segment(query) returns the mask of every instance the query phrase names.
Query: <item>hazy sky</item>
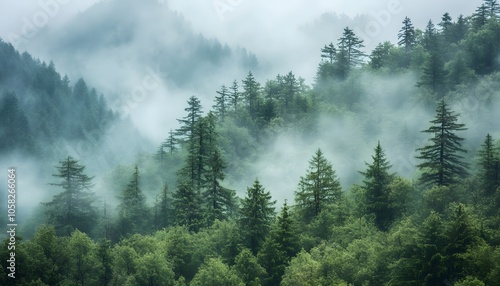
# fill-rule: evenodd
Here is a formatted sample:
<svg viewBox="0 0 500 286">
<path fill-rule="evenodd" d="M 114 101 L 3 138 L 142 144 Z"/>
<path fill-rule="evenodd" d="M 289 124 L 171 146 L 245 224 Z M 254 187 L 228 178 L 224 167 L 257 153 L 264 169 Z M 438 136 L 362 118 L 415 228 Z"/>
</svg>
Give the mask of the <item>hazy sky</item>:
<svg viewBox="0 0 500 286">
<path fill-rule="evenodd" d="M 313 55 L 311 49 L 319 50 L 318 43 L 328 41 L 336 42 L 338 35 L 324 35 L 324 39 L 312 38 L 298 30 L 307 24 L 312 24 L 324 13 L 344 14 L 352 17 L 363 14 L 368 15 L 366 19 L 352 28 L 365 39 L 368 53 L 379 42 L 385 40 L 394 41 L 404 16 L 409 16 L 416 27 L 423 28 L 428 20 L 432 18 L 436 24 L 443 13 L 448 12 L 455 18 L 460 14 L 470 15 L 480 4 L 482 0 L 443 0 L 439 1 L 425 0 L 421 1 L 399 0 L 318 1 L 296 0 L 291 1 L 279 0 L 272 1 L 256 0 L 212 0 L 206 1 L 188 0 L 176 1 L 158 0 L 184 15 L 194 28 L 208 37 L 214 37 L 233 46 L 238 45 L 256 53 L 265 65 L 271 65 L 283 73 L 293 69 L 310 81 L 314 74 L 316 63 L 310 64 L 311 58 L 302 56 L 302 54 Z M 26 1 L 0 0 L 0 36 L 8 41 L 15 35 L 21 35 L 26 27 L 34 27 L 35 29 L 49 27 L 56 25 L 63 25 L 76 14 L 99 1 L 51 0 Z M 36 51 L 29 51 L 33 53 L 36 57 Z M 285 54 L 283 50 L 290 51 Z"/>
</svg>

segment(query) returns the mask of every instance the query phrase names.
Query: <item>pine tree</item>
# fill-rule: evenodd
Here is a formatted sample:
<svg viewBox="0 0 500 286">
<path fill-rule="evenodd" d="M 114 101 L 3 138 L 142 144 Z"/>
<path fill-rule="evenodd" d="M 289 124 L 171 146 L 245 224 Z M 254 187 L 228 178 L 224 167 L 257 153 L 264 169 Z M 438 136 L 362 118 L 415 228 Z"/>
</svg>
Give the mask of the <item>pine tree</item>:
<svg viewBox="0 0 500 286">
<path fill-rule="evenodd" d="M 478 152 L 479 158 L 479 163 L 481 168 L 480 175 L 482 183 L 486 196 L 491 197 L 495 192 L 497 187 L 500 186 L 500 155 L 494 144 L 494 140 L 490 134 L 487 134 L 484 142 L 481 147 L 483 148 Z"/>
<path fill-rule="evenodd" d="M 447 73 L 444 66 L 444 62 L 439 52 L 432 50 L 426 57 L 422 68 L 422 72 L 420 80 L 417 84 L 418 87 L 424 87 L 436 97 L 436 99 L 441 99 L 444 97 L 446 90 L 446 84 Z"/>
<path fill-rule="evenodd" d="M 406 17 L 405 18 L 402 23 L 403 23 L 403 27 L 401 29 L 398 34 L 398 45 L 404 47 L 407 53 L 408 52 L 412 50 L 412 49 L 416 44 L 416 33 L 413 25 L 410 19 L 411 18 Z"/>
<path fill-rule="evenodd" d="M 188 107 L 184 109 L 188 114 L 182 119 L 177 119 L 181 126 L 176 131 L 176 135 L 180 137 L 181 142 L 185 142 L 190 140 L 194 132 L 195 124 L 201 116 L 202 112 L 202 107 L 199 99 L 195 96 L 191 96 L 188 102 Z"/>
<path fill-rule="evenodd" d="M 452 35 L 453 30 L 452 28 L 453 26 L 452 19 L 448 12 L 442 15 L 441 22 L 438 24 L 441 28 L 441 32 L 444 38 L 446 44 L 447 43 L 451 43 L 453 40 L 453 33 Z"/>
<path fill-rule="evenodd" d="M 437 52 L 439 48 L 438 33 L 432 21 L 433 20 L 429 20 L 425 30 L 424 33 L 422 41 L 423 47 L 429 52 Z"/>
<path fill-rule="evenodd" d="M 130 182 L 122 192 L 121 196 L 119 197 L 120 203 L 118 206 L 118 230 L 120 234 L 124 236 L 137 233 L 142 233 L 148 229 L 148 222 L 149 215 L 145 197 L 139 185 L 139 171 L 137 165 L 136 165 Z"/>
<path fill-rule="evenodd" d="M 19 101 L 15 93 L 11 92 L 4 92 L 0 100 L 0 136 L 3 140 L 0 140 L 0 153 L 7 152 L 16 148 L 20 149 L 21 151 L 29 154 L 35 152 L 34 147 L 35 145 L 33 139 L 30 135 L 30 130 L 28 118 L 20 106 Z"/>
<path fill-rule="evenodd" d="M 206 162 L 208 154 L 207 137 L 207 121 L 205 117 L 200 117 L 195 121 L 191 136 L 186 143 L 188 153 L 185 162 L 184 167 L 181 168 L 178 173 L 179 181 L 190 183 L 192 188 L 198 192 L 201 190 Z"/>
<path fill-rule="evenodd" d="M 88 233 L 93 229 L 96 221 L 96 208 L 92 205 L 95 200 L 95 194 L 90 190 L 93 186 L 92 181 L 93 177 L 88 177 L 84 172 L 86 166 L 80 165 L 78 161 L 69 156 L 64 161 L 60 161 L 60 166 L 57 167 L 58 173 L 52 176 L 62 179 L 60 183 L 51 183 L 50 185 L 62 187 L 63 191 L 54 196 L 52 201 L 47 203 L 43 203 L 47 208 L 46 213 L 49 218 L 49 222 L 55 226 L 57 232 L 61 235 L 70 235 L 76 228 L 83 232 Z"/>
<path fill-rule="evenodd" d="M 481 6 L 477 8 L 475 12 L 472 16 L 473 25 L 475 29 L 479 29 L 483 27 L 487 22 L 488 17 L 489 15 L 489 11 L 488 7 L 484 4 L 481 5 Z"/>
<path fill-rule="evenodd" d="M 202 203 L 201 196 L 199 192 L 194 190 L 189 182 L 184 182 L 177 186 L 176 192 L 174 192 L 173 197 L 174 214 L 175 220 L 176 225 L 185 226 L 192 231 L 198 231 L 201 226 L 203 222 L 202 209 Z"/>
<path fill-rule="evenodd" d="M 328 44 L 330 45 L 325 45 L 324 48 L 321 49 L 321 58 L 326 60 L 327 63 L 332 64 L 334 63 L 336 53 L 336 49 L 333 43 Z"/>
<path fill-rule="evenodd" d="M 375 219 L 375 224 L 379 229 L 384 230 L 388 229 L 393 219 L 393 211 L 391 205 L 390 196 L 388 186 L 392 179 L 392 175 L 388 172 L 391 166 L 385 157 L 384 152 L 379 141 L 375 149 L 375 153 L 372 157 L 373 163 L 369 164 L 365 162 L 367 169 L 365 172 L 359 172 L 366 178 L 363 180 L 366 199 L 367 211 L 374 215 Z"/>
<path fill-rule="evenodd" d="M 253 118 L 256 116 L 258 108 L 260 92 L 260 85 L 255 79 L 251 71 L 250 71 L 247 76 L 242 82 L 244 91 L 243 90 L 243 95 L 247 103 L 248 110 L 251 117 Z"/>
<path fill-rule="evenodd" d="M 370 60 L 369 64 L 372 69 L 376 70 L 380 69 L 385 66 L 388 58 L 393 48 L 393 46 L 390 42 L 386 41 L 386 42 L 378 44 L 372 52 L 370 56 Z"/>
<path fill-rule="evenodd" d="M 458 136 L 453 132 L 466 130 L 465 125 L 456 123 L 459 114 L 454 114 L 454 112 L 450 111 L 443 99 L 439 104 L 436 110 L 436 116 L 434 120 L 430 121 L 433 125 L 423 132 L 433 134 L 433 138 L 429 139 L 433 144 L 417 149 L 421 154 L 416 158 L 424 160 L 424 162 L 416 166 L 423 171 L 420 181 L 425 185 L 430 185 L 447 186 L 457 182 L 467 174 L 467 164 L 463 161 L 463 157 L 456 153 L 466 153 L 466 150 L 461 148 L 461 143 L 464 139 Z"/>
<path fill-rule="evenodd" d="M 337 202 L 341 197 L 341 186 L 331 165 L 324 157 L 322 152 L 319 148 L 315 153 L 313 157 L 309 162 L 309 167 L 306 175 L 300 179 L 299 185 L 299 189 L 295 194 L 296 207 L 302 214 L 306 222 L 308 222 L 319 214 L 326 205 Z"/>
<path fill-rule="evenodd" d="M 240 218 L 239 220 L 244 239 L 246 245 L 252 252 L 255 255 L 258 251 L 269 231 L 270 227 L 275 215 L 274 205 L 277 201 L 273 201 L 270 192 L 266 192 L 264 188 L 260 183 L 258 179 L 256 179 L 251 188 L 247 188 L 247 195 L 242 201 L 242 206 L 240 212 Z"/>
<path fill-rule="evenodd" d="M 297 254 L 299 250 L 299 244 L 298 231 L 294 220 L 290 216 L 289 210 L 286 200 L 278 218 L 276 227 L 266 239 L 258 255 L 259 262 L 266 270 L 268 274 L 268 277 L 263 285 L 279 285 L 286 268 L 290 262 L 291 258 Z"/>
<path fill-rule="evenodd" d="M 161 146 L 163 148 L 161 149 L 166 148 L 167 152 L 171 155 L 178 149 L 177 144 L 178 144 L 178 140 L 175 136 L 174 132 L 170 128 L 167 139 L 163 142 Z"/>
<path fill-rule="evenodd" d="M 205 119 L 206 121 L 206 149 L 206 163 L 203 169 L 203 181 L 202 185 L 203 191 L 203 198 L 206 203 L 207 219 L 210 226 L 216 219 L 220 220 L 227 219 L 235 203 L 233 202 L 234 196 L 234 191 L 228 189 L 219 184 L 225 179 L 224 169 L 226 168 L 226 164 L 223 159 L 218 143 L 218 136 L 215 129 L 215 116 L 211 111 Z"/>
<path fill-rule="evenodd" d="M 354 32 L 350 29 L 347 26 L 344 30 L 342 37 L 338 41 L 338 45 L 337 61 L 336 63 L 340 71 L 339 75 L 345 79 L 353 67 L 354 68 L 362 63 L 364 55 L 366 56 L 360 49 L 364 47 L 363 40 L 356 36 Z"/>
<path fill-rule="evenodd" d="M 229 95 L 230 100 L 233 106 L 233 111 L 237 111 L 241 93 L 239 91 L 238 81 L 234 80 L 232 85 L 230 88 L 231 91 Z"/>
<path fill-rule="evenodd" d="M 156 199 L 155 208 L 155 229 L 159 230 L 167 227 L 172 224 L 173 218 L 173 212 L 171 200 L 169 193 L 168 185 L 165 183 L 163 186 L 162 191 L 158 195 Z"/>
<path fill-rule="evenodd" d="M 213 106 L 214 110 L 218 117 L 219 121 L 224 121 L 227 111 L 227 107 L 230 95 L 229 90 L 225 85 L 222 85 L 220 91 L 215 92 L 219 95 L 215 97 L 215 105 Z"/>
<path fill-rule="evenodd" d="M 500 16 L 500 5 L 498 2 L 498 0 L 484 0 L 484 4 L 486 7 L 489 13 L 488 16 L 489 18 L 498 19 Z"/>
</svg>

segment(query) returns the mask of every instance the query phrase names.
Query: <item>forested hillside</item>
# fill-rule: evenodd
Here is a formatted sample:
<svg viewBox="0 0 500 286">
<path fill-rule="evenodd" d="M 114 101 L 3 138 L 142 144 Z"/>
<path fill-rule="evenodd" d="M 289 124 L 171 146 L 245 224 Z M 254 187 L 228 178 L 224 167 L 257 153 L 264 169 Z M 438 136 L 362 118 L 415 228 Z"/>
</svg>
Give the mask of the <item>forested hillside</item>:
<svg viewBox="0 0 500 286">
<path fill-rule="evenodd" d="M 8 237 L 1 249 L 0 285 L 153 285 L 500 285 L 500 98 L 500 4 L 493 0 L 487 0 L 469 16 L 444 14 L 438 23 L 430 20 L 426 27 L 415 28 L 410 18 L 403 18 L 397 43 L 383 42 L 366 55 L 363 39 L 347 26 L 339 39 L 332 39 L 316 50 L 319 64 L 316 77 L 311 86 L 293 70 L 260 83 L 252 70 L 243 78 L 227 78 L 213 94 L 213 103 L 205 106 L 196 94 L 185 101 L 183 117 L 161 131 L 166 139 L 153 150 L 135 154 L 135 161 L 100 169 L 86 168 L 90 159 L 68 154 L 47 155 L 41 151 L 57 139 L 79 140 L 85 130 L 117 119 L 103 99 L 81 79 L 71 86 L 67 77 L 60 77 L 52 64 L 47 65 L 17 52 L 10 44 L 1 42 L 0 87 L 4 87 L 0 117 L 0 130 L 11 137 L 22 153 L 52 160 L 54 168 L 43 170 L 50 179 L 47 197 L 24 223 L 16 243 L 17 274 L 15 282 L 7 276 Z M 2 150 L 13 151 L 4 141 Z M 57 128 L 63 120 L 67 129 Z M 115 155 L 122 150 L 108 150 Z"/>
<path fill-rule="evenodd" d="M 97 129 L 106 129 L 113 120 L 114 115 L 107 105 L 103 95 L 87 85 L 84 79 L 78 79 L 73 85 L 67 76 L 61 76 L 56 70 L 52 61 L 48 64 L 32 57 L 29 53 L 25 52 L 21 54 L 10 44 L 0 40 L 0 75 L 1 109 L 0 130 L 2 134 L 2 141 L 0 145 L 0 154 L 4 155 L 8 152 L 19 151 L 28 156 L 37 156 L 44 157 L 53 155 L 54 150 L 51 150 L 58 141 L 62 139 L 69 141 L 85 140 L 85 133 Z"/>
</svg>

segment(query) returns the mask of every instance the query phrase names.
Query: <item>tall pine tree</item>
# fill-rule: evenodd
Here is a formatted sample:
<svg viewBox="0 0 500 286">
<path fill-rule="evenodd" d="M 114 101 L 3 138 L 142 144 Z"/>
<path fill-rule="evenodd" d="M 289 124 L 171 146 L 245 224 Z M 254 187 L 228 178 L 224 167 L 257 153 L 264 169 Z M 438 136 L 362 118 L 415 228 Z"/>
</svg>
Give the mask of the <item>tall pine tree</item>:
<svg viewBox="0 0 500 286">
<path fill-rule="evenodd" d="M 304 218 L 305 222 L 308 222 L 319 214 L 326 205 L 337 202 L 341 197 L 341 187 L 331 164 L 324 157 L 320 148 L 315 153 L 313 157 L 309 162 L 309 167 L 305 176 L 300 178 L 299 189 L 295 194 L 296 207 L 300 211 Z"/>
<path fill-rule="evenodd" d="M 420 182 L 428 186 L 434 185 L 443 186 L 447 186 L 457 182 L 467 174 L 467 165 L 463 160 L 463 156 L 458 154 L 467 152 L 461 147 L 461 143 L 464 139 L 456 135 L 455 132 L 465 130 L 464 124 L 456 123 L 458 119 L 458 115 L 451 111 L 443 99 L 437 106 L 435 120 L 429 121 L 434 125 L 421 132 L 429 133 L 434 136 L 429 140 L 432 144 L 416 149 L 421 153 L 417 158 L 425 161 L 416 166 L 423 171 Z"/>
<path fill-rule="evenodd" d="M 495 192 L 497 187 L 500 186 L 500 155 L 494 143 L 494 141 L 491 135 L 487 134 L 484 142 L 481 147 L 482 147 L 478 153 L 479 157 L 479 163 L 481 168 L 480 172 L 480 176 L 482 183 L 485 195 L 491 197 Z"/>
<path fill-rule="evenodd" d="M 146 199 L 139 185 L 139 170 L 137 166 L 135 166 L 131 181 L 122 192 L 121 196 L 119 197 L 120 203 L 118 206 L 118 230 L 121 235 L 125 236 L 137 233 L 143 233 L 149 228 L 149 210 L 146 204 Z"/>
<path fill-rule="evenodd" d="M 384 230 L 388 229 L 393 218 L 393 212 L 391 205 L 389 190 L 388 186 L 391 181 L 392 177 L 388 172 L 391 166 L 385 157 L 384 152 L 379 141 L 375 149 L 375 153 L 372 157 L 373 161 L 371 164 L 365 163 L 368 169 L 364 172 L 359 172 L 366 178 L 363 180 L 366 199 L 367 209 L 368 212 L 374 215 L 375 219 L 375 224 L 379 229 Z"/>
<path fill-rule="evenodd" d="M 47 207 L 46 212 L 49 218 L 49 222 L 54 225 L 59 235 L 70 235 L 76 229 L 88 233 L 92 230 L 95 224 L 97 211 L 93 204 L 95 200 L 95 196 L 91 189 L 93 187 L 92 180 L 93 177 L 88 177 L 84 172 L 86 166 L 80 165 L 78 161 L 69 156 L 64 160 L 59 162 L 60 166 L 57 167 L 58 173 L 52 175 L 62 180 L 58 183 L 52 183 L 51 185 L 60 187 L 64 190 L 53 197 L 52 201 L 47 203 L 42 203 Z"/>
<path fill-rule="evenodd" d="M 269 231 L 270 227 L 275 215 L 274 205 L 277 201 L 273 201 L 270 193 L 265 191 L 264 187 L 261 184 L 257 178 L 251 188 L 247 188 L 247 195 L 242 201 L 242 206 L 240 212 L 240 217 L 239 221 L 245 244 L 251 250 L 254 255 L 256 255 Z"/>
</svg>

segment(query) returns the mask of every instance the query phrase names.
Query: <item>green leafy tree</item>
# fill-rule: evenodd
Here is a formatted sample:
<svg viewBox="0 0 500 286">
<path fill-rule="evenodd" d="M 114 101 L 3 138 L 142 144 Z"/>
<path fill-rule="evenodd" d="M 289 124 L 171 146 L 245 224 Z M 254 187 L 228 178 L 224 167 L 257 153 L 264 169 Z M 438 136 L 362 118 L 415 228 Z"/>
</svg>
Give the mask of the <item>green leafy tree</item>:
<svg viewBox="0 0 500 286">
<path fill-rule="evenodd" d="M 137 270 L 136 274 L 134 275 L 138 285 L 152 285 L 165 286 L 174 285 L 174 273 L 169 263 L 165 259 L 161 253 L 153 253 L 149 252 L 144 255 L 138 259 L 138 263 Z"/>
<path fill-rule="evenodd" d="M 70 261 L 70 272 L 68 278 L 73 280 L 75 284 L 80 285 L 92 284 L 96 282 L 96 276 L 95 274 L 102 266 L 96 256 L 96 251 L 94 242 L 85 234 L 76 229 L 69 239 L 68 246 Z"/>
<path fill-rule="evenodd" d="M 419 181 L 425 185 L 430 185 L 447 186 L 456 182 L 467 174 L 467 164 L 463 161 L 463 157 L 457 153 L 464 153 L 467 151 L 461 148 L 461 143 L 464 139 L 455 134 L 456 131 L 466 130 L 465 125 L 460 123 L 455 123 L 458 119 L 458 114 L 456 114 L 449 109 L 443 99 L 437 106 L 435 120 L 429 121 L 434 125 L 421 132 L 429 133 L 434 136 L 429 140 L 433 144 L 416 149 L 421 153 L 417 158 L 425 161 L 416 166 L 422 170 L 422 175 Z"/>
<path fill-rule="evenodd" d="M 246 197 L 241 202 L 242 206 L 240 212 L 240 216 L 239 221 L 243 237 L 246 245 L 252 252 L 255 255 L 258 251 L 269 231 L 270 227 L 275 215 L 274 205 L 277 201 L 273 201 L 270 192 L 266 192 L 264 188 L 256 178 L 252 187 L 247 189 Z"/>
<path fill-rule="evenodd" d="M 238 276 L 234 270 L 230 268 L 219 259 L 215 258 L 209 258 L 199 269 L 190 284 L 194 286 L 216 285 L 225 286 L 243 286 L 246 284 Z"/>
<path fill-rule="evenodd" d="M 121 235 L 128 235 L 136 233 L 141 233 L 148 229 L 149 220 L 148 222 L 149 214 L 149 210 L 146 204 L 146 199 L 139 185 L 139 170 L 137 166 L 135 166 L 131 181 L 122 192 L 121 196 L 119 197 L 120 203 L 118 206 L 118 230 Z"/>
<path fill-rule="evenodd" d="M 297 254 L 297 256 L 292 259 L 283 276 L 283 279 L 280 285 L 287 286 L 296 285 L 313 286 L 317 285 L 321 285 L 320 278 L 320 270 L 321 266 L 320 263 L 312 259 L 311 255 L 303 250 Z"/>
<path fill-rule="evenodd" d="M 243 281 L 247 286 L 260 286 L 262 281 L 264 281 L 266 274 L 265 270 L 258 262 L 257 258 L 252 254 L 251 250 L 245 248 L 236 256 L 234 268 L 237 274 Z"/>
<path fill-rule="evenodd" d="M 393 211 L 390 196 L 390 189 L 388 188 L 393 176 L 389 172 L 391 166 L 385 157 L 385 154 L 379 141 L 375 149 L 375 153 L 372 157 L 373 161 L 371 164 L 365 163 L 368 169 L 364 172 L 359 172 L 365 177 L 363 181 L 366 198 L 367 211 L 375 216 L 375 224 L 379 229 L 384 230 L 388 229 L 393 219 Z"/>
<path fill-rule="evenodd" d="M 299 189 L 295 194 L 296 207 L 302 214 L 306 222 L 308 222 L 319 214 L 326 205 L 337 202 L 341 197 L 341 187 L 331 164 L 324 157 L 323 153 L 319 148 L 315 153 L 313 157 L 309 162 L 309 167 L 305 176 L 300 178 Z"/>
<path fill-rule="evenodd" d="M 90 190 L 93 186 L 92 181 L 92 177 L 88 177 L 84 172 L 86 166 L 80 165 L 78 161 L 69 156 L 64 160 L 59 162 L 60 166 L 56 167 L 59 173 L 52 175 L 55 177 L 61 179 L 61 183 L 53 183 L 50 185 L 61 187 L 64 191 L 54 196 L 52 201 L 47 203 L 42 203 L 47 207 L 46 212 L 50 223 L 54 225 L 58 234 L 67 235 L 71 234 L 73 230 L 78 229 L 83 232 L 90 233 L 95 225 L 97 215 L 97 211 L 93 205 L 95 198 L 94 193 Z"/>
<path fill-rule="evenodd" d="M 389 58 L 394 47 L 390 42 L 386 41 L 386 42 L 378 44 L 372 52 L 370 56 L 370 60 L 369 64 L 372 69 L 377 70 L 387 66 L 389 62 Z"/>
<path fill-rule="evenodd" d="M 108 285 L 112 279 L 113 275 L 112 266 L 113 262 L 112 260 L 111 247 L 110 240 L 104 239 L 98 243 L 97 248 L 97 252 L 96 257 L 102 267 L 97 279 L 97 282 L 101 285 Z"/>
</svg>

